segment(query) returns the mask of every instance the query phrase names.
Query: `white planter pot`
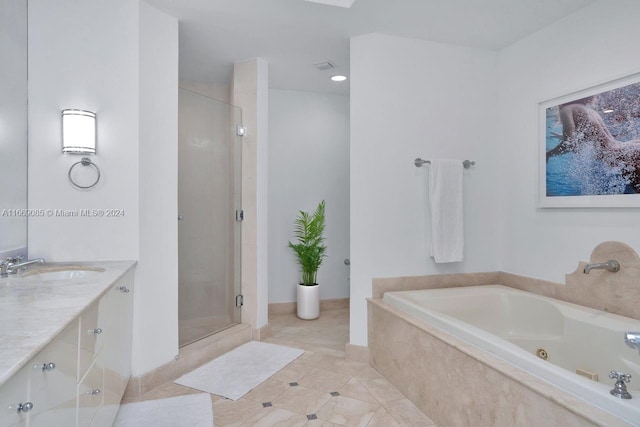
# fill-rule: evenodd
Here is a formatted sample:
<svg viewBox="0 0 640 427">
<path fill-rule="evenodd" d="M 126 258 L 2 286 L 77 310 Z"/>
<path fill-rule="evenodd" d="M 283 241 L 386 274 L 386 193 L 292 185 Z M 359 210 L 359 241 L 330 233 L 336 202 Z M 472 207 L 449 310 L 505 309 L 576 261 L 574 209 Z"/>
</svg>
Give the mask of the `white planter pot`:
<svg viewBox="0 0 640 427">
<path fill-rule="evenodd" d="M 302 319 L 307 320 L 315 319 L 319 317 L 319 285 L 305 286 L 298 283 L 297 292 L 297 316 Z"/>
</svg>

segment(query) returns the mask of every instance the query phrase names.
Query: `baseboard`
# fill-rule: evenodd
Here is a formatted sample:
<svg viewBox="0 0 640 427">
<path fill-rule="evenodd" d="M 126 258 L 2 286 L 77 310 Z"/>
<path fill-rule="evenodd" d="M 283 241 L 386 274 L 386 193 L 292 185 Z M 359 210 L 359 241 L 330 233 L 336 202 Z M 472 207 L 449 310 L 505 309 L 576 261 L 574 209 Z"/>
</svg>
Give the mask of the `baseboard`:
<svg viewBox="0 0 640 427">
<path fill-rule="evenodd" d="M 358 362 L 369 363 L 369 349 L 367 346 L 363 346 L 346 343 L 345 348 L 346 358 Z"/>
<path fill-rule="evenodd" d="M 287 314 L 295 314 L 297 310 L 297 306 L 296 302 L 286 302 L 282 303 L 272 303 L 268 305 L 268 315 Z M 320 310 L 346 309 L 349 308 L 349 298 L 340 298 L 338 299 L 326 299 L 320 301 Z"/>
<path fill-rule="evenodd" d="M 296 313 L 296 302 L 286 302 L 282 303 L 270 303 L 268 306 L 268 315 L 289 314 Z"/>
<path fill-rule="evenodd" d="M 350 298 L 340 298 L 338 299 L 328 299 L 320 301 L 320 309 L 323 310 L 344 309 L 348 309 L 350 306 Z"/>
<path fill-rule="evenodd" d="M 259 341 L 264 341 L 272 335 L 272 329 L 270 324 L 268 324 L 260 328 L 254 329 L 256 328 L 252 328 L 252 340 Z"/>
</svg>

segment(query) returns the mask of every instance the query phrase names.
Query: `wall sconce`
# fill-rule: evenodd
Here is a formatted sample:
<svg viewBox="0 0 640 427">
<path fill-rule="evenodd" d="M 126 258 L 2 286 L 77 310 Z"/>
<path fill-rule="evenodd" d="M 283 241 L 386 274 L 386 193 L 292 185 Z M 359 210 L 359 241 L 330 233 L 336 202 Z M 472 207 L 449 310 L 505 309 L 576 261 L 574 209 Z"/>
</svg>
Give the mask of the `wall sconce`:
<svg viewBox="0 0 640 427">
<path fill-rule="evenodd" d="M 87 155 L 88 154 L 96 154 L 96 114 L 92 112 L 78 109 L 66 109 L 62 111 L 62 131 L 63 153 Z M 101 174 L 100 170 L 96 164 L 91 161 L 88 157 L 83 157 L 81 160 L 72 164 L 68 172 L 68 176 L 69 180 L 74 187 L 80 190 L 88 190 L 94 188 L 100 180 Z M 92 166 L 96 172 L 96 176 L 95 180 L 87 184 L 80 184 L 74 179 L 75 169 L 78 165 L 85 166 Z"/>
<path fill-rule="evenodd" d="M 96 114 L 89 111 L 74 109 L 66 109 L 62 111 L 62 137 L 63 147 L 62 152 L 72 154 L 96 154 Z"/>
</svg>

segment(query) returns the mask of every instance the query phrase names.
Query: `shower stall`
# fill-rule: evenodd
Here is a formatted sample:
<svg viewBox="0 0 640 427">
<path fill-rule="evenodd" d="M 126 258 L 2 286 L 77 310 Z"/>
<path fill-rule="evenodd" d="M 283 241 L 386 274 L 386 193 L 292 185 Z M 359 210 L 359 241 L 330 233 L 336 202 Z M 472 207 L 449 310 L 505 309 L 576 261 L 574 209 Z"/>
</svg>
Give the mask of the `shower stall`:
<svg viewBox="0 0 640 427">
<path fill-rule="evenodd" d="M 179 243 L 179 345 L 184 346 L 239 323 L 241 299 L 240 283 L 241 219 L 241 147 L 242 113 L 241 109 L 210 97 L 180 87 L 179 95 L 178 223 Z"/>
</svg>

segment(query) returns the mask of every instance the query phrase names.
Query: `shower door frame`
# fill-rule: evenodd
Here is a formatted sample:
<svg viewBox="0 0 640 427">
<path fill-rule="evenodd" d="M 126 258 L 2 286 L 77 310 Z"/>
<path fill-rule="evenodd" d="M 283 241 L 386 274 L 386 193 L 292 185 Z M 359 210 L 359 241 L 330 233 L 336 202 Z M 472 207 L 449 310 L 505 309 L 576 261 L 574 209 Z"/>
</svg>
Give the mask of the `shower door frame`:
<svg viewBox="0 0 640 427">
<path fill-rule="evenodd" d="M 188 318 L 184 316 L 185 306 L 179 302 L 179 346 L 183 347 L 203 339 L 241 323 L 241 307 L 242 303 L 241 280 L 241 266 L 242 250 L 241 246 L 242 230 L 242 132 L 243 128 L 241 108 L 195 91 L 180 87 L 179 92 L 182 97 L 193 97 L 192 100 L 197 100 L 214 109 L 222 105 L 226 106 L 228 117 L 225 140 L 229 171 L 228 176 L 230 183 L 226 194 L 229 199 L 229 211 L 225 215 L 226 229 L 231 246 L 225 256 L 227 260 L 225 287 L 227 293 L 224 304 L 224 311 L 230 320 L 221 326 L 213 326 L 196 336 L 184 337 L 182 321 L 194 320 L 198 317 Z M 180 151 L 187 150 L 187 142 L 183 141 L 182 134 L 188 132 L 180 122 Z M 187 209 L 179 203 L 180 215 L 178 219 L 182 220 Z M 178 252 L 179 271 L 181 263 L 184 267 L 185 261 Z M 179 290 L 184 292 L 185 283 L 180 279 Z M 211 283 L 207 285 L 213 290 L 216 284 L 212 277 Z M 207 138 L 199 138 L 200 143 L 207 142 Z M 212 318 L 221 313 L 210 312 Z M 212 185 L 213 182 L 205 181 L 203 185 Z M 183 237 L 179 227 L 179 241 Z M 183 165 L 180 160 L 178 164 L 184 167 L 192 165 Z M 189 222 L 189 217 L 185 215 L 184 220 Z M 198 187 L 201 192 L 208 189 Z M 179 190 L 181 175 L 179 170 Z M 213 138 L 209 143 L 213 146 Z M 212 154 L 209 160 L 214 159 Z M 185 277 L 179 274 L 179 278 Z"/>
</svg>

